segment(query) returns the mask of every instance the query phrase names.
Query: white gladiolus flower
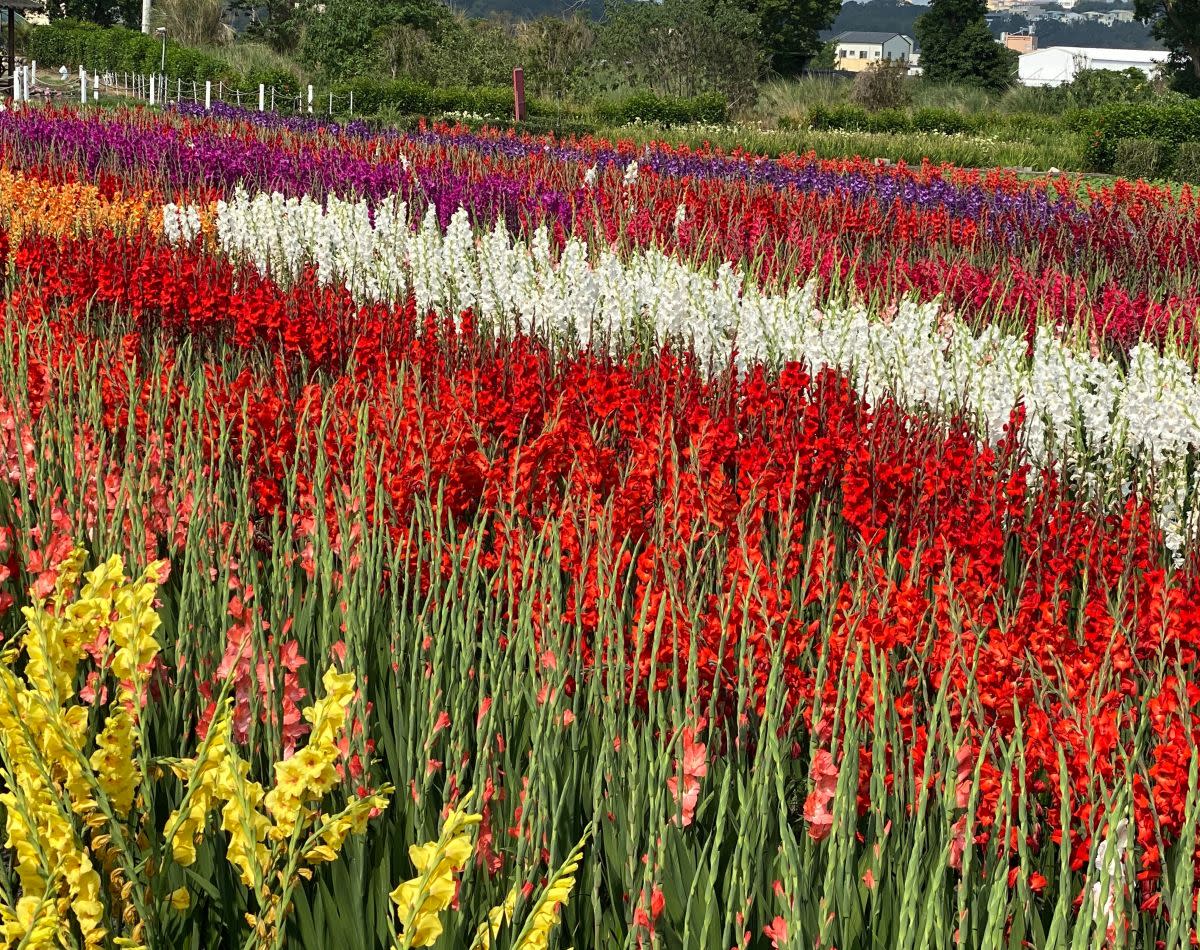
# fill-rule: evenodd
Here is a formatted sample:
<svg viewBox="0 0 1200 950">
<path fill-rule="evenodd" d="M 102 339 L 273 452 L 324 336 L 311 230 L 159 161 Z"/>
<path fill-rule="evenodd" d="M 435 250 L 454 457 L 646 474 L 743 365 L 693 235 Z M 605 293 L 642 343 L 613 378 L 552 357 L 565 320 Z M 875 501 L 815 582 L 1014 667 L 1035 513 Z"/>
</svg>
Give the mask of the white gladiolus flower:
<svg viewBox="0 0 1200 950">
<path fill-rule="evenodd" d="M 1018 406 L 1026 410 L 1024 441 L 1034 462 L 1058 466 L 1079 487 L 1111 501 L 1153 477 L 1156 504 L 1171 548 L 1179 551 L 1196 532 L 1197 475 L 1188 476 L 1188 462 L 1200 439 L 1200 380 L 1187 360 L 1142 343 L 1132 348 L 1125 367 L 1041 328 L 1032 342 L 995 324 L 977 330 L 945 314 L 939 303 L 902 302 L 879 314 L 862 305 L 821 301 L 815 284 L 767 292 L 729 263 L 697 269 L 655 248 L 622 254 L 572 238 L 555 253 L 548 230 L 539 227 L 528 240 L 514 240 L 501 223 L 477 234 L 466 212 L 459 209 L 444 232 L 432 207 L 418 223 L 398 196 L 375 205 L 373 220 L 367 203 L 328 198 L 327 203 L 240 191 L 216 207 L 216 235 L 225 254 L 285 282 L 312 266 L 322 283 L 344 286 L 360 302 L 414 298 L 419 310 L 434 309 L 455 315 L 470 307 L 496 332 L 538 333 L 561 343 L 618 351 L 634 340 L 691 345 L 712 368 L 801 360 L 814 370 L 828 367 L 845 374 L 868 403 L 891 397 L 907 409 L 961 415 L 973 420 L 981 439 L 997 441 Z M 163 208 L 164 233 L 173 242 L 191 242 L 200 232 L 198 209 L 169 205 Z M 631 162 L 625 176 L 636 175 L 636 162 Z"/>
</svg>

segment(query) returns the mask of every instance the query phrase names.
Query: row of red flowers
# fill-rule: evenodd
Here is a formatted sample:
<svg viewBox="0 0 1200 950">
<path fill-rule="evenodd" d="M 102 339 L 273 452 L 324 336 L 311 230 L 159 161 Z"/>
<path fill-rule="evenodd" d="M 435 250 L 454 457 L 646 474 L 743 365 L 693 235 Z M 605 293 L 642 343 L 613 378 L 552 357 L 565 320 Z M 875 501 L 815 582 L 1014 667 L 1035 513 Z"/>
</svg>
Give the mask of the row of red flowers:
<svg viewBox="0 0 1200 950">
<path fill-rule="evenodd" d="M 964 757 L 983 756 L 979 827 L 962 831 L 988 838 L 1005 772 L 994 745 L 1022 728 L 1021 767 L 1035 813 L 1052 823 L 1066 787 L 1076 867 L 1087 861 L 1098 804 L 1088 782 L 1119 777 L 1140 730 L 1148 736 L 1135 805 L 1146 902 L 1156 900 L 1161 844 L 1180 834 L 1191 751 L 1200 735 L 1195 690 L 1172 671 L 1194 669 L 1200 647 L 1200 571 L 1167 572 L 1150 510 L 1132 500 L 1122 512 L 1098 512 L 1022 462 L 1015 437 L 991 450 L 951 421 L 916 418 L 884 402 L 869 410 L 835 374 L 812 377 L 799 366 L 706 378 L 685 355 L 664 352 L 614 361 L 583 353 L 561 356 L 528 337 L 499 342 L 475 335 L 469 313 L 460 325 L 406 306 L 361 308 L 307 280 L 285 289 L 190 251 L 150 249 L 137 265 L 103 238 L 95 242 L 27 243 L 15 254 L 8 320 L 27 331 L 28 407 L 8 406 L 2 435 L 10 487 L 38 460 L 30 430 L 81 383 L 79 359 L 99 372 L 99 415 L 76 421 L 80 444 L 58 449 L 91 477 L 83 499 L 25 498 L 45 526 L 29 545 L 10 534 L 8 572 L 42 571 L 102 507 L 97 495 L 116 473 L 100 443 L 121 446 L 111 457 L 168 457 L 191 432 L 195 473 L 231 462 L 244 472 L 256 521 L 289 520 L 302 567 L 319 523 L 350 571 L 354 541 L 339 536 L 346 504 L 362 507 L 400 550 L 429 534 L 413 517 L 419 506 L 438 502 L 454 530 L 443 573 L 469 560 L 494 579 L 494 596 L 516 599 L 530 546 L 552 537 L 565 593 L 543 600 L 533 623 L 576 628 L 578 649 L 598 676 L 606 672 L 591 635 L 601 610 L 627 618 L 621 648 L 643 693 L 673 689 L 694 652 L 702 699 L 730 723 L 762 713 L 774 664 L 781 664 L 790 719 L 827 741 L 831 713 L 860 650 L 874 650 L 883 667 L 867 663 L 858 676 L 859 722 L 868 735 L 884 683 L 918 780 L 929 735 L 930 693 L 944 686 L 956 726 L 965 729 Z M 194 501 L 188 477 L 160 472 L 143 500 L 147 536 L 127 543 L 171 555 Z M 188 406 L 195 385 L 202 386 L 204 410 L 158 419 L 150 405 Z M 860 804 L 867 807 L 872 749 L 860 748 Z M 687 585 L 698 574 L 711 578 L 711 592 L 696 604 Z M 128 335 L 113 341 L 109 323 L 129 318 Z M 364 496 L 354 490 L 359 465 L 366 465 Z M 744 707 L 736 684 L 750 678 Z"/>
<path fill-rule="evenodd" d="M 1200 249 L 1200 220 L 1191 191 L 1179 196 L 1138 183 L 1081 193 L 1081 185 L 1061 177 L 1027 186 L 999 173 L 986 176 L 949 168 L 884 169 L 862 161 L 827 162 L 795 157 L 778 163 L 780 179 L 713 173 L 705 162 L 733 160 L 656 147 L 640 151 L 593 142 L 535 144 L 442 128 L 413 135 L 361 137 L 265 130 L 243 120 L 188 123 L 149 114 L 79 116 L 50 112 L 0 122 L 0 145 L 5 163 L 54 180 L 83 176 L 105 188 L 143 190 L 166 199 L 205 203 L 242 186 L 295 194 L 365 196 L 373 200 L 399 192 L 418 210 L 434 203 L 444 224 L 460 205 L 482 226 L 498 221 L 519 234 L 546 223 L 556 243 L 573 236 L 631 249 L 658 247 L 689 261 L 734 261 L 762 284 L 810 278 L 852 285 L 863 298 L 888 300 L 909 291 L 926 298 L 944 293 L 971 317 L 1091 323 L 1121 348 L 1144 336 L 1161 340 L 1171 328 L 1190 335 L 1200 301 L 1195 290 Z M 608 156 L 589 181 L 587 164 Z M 620 164 L 640 159 L 636 172 Z"/>
</svg>

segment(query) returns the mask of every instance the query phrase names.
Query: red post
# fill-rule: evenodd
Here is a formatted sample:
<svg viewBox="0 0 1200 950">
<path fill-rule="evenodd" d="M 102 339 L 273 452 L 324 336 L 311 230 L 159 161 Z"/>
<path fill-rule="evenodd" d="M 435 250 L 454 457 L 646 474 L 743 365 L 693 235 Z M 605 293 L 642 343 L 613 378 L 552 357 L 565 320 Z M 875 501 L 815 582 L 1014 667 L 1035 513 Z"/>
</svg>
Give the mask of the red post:
<svg viewBox="0 0 1200 950">
<path fill-rule="evenodd" d="M 513 69 L 514 108 L 516 121 L 520 122 L 526 119 L 524 79 L 523 70 L 520 66 Z"/>
</svg>

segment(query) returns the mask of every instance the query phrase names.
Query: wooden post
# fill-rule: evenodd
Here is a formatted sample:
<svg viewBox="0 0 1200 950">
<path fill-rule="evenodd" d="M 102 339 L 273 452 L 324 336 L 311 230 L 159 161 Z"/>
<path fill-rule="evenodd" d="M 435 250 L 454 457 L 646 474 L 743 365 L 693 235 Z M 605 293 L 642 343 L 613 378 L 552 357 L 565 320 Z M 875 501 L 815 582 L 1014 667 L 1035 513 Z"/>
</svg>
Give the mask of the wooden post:
<svg viewBox="0 0 1200 950">
<path fill-rule="evenodd" d="M 313 110 L 312 106 L 313 104 L 313 87 L 310 83 L 307 88 L 307 104 L 308 108 L 307 111 L 311 114 Z"/>
<path fill-rule="evenodd" d="M 354 111 L 354 107 L 353 90 L 350 90 L 349 95 L 349 113 L 352 118 Z"/>
<path fill-rule="evenodd" d="M 204 105 L 205 111 L 209 111 L 211 109 L 212 87 L 211 81 L 206 81 L 205 86 L 205 101 Z"/>
<path fill-rule="evenodd" d="M 82 65 L 79 70 L 79 74 L 81 95 L 81 104 L 87 105 L 88 99 L 87 76 L 85 69 Z"/>
<path fill-rule="evenodd" d="M 93 101 L 98 103 L 100 83 L 100 74 L 96 72 L 93 76 Z"/>
<path fill-rule="evenodd" d="M 329 93 L 329 108 L 328 112 L 331 117 L 333 114 L 333 101 L 334 97 L 332 92 Z"/>
<path fill-rule="evenodd" d="M 260 83 L 259 87 L 258 106 L 258 111 L 262 112 L 265 111 L 265 84 Z"/>
<path fill-rule="evenodd" d="M 523 70 L 520 66 L 513 69 L 514 110 L 516 121 L 520 122 L 524 121 L 526 117 L 525 100 L 525 92 Z"/>
<path fill-rule="evenodd" d="M 151 106 L 155 105 L 155 101 L 156 85 L 155 78 L 152 74 L 149 78 L 148 89 L 148 104 Z"/>
<path fill-rule="evenodd" d="M 275 87 L 272 85 L 270 93 L 270 109 L 273 113 L 275 110 Z"/>
</svg>

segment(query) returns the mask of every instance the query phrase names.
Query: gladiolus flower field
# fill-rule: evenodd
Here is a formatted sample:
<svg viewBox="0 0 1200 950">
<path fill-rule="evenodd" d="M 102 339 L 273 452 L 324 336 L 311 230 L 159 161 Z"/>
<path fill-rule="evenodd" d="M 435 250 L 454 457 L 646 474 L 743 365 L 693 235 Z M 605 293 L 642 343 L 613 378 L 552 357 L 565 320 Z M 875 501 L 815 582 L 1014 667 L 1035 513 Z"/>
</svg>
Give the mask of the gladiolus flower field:
<svg viewBox="0 0 1200 950">
<path fill-rule="evenodd" d="M 1147 185 L 795 156 L 782 159 L 430 125 L 404 132 L 237 111 L 44 109 L 0 112 L 0 231 L 5 301 L 0 351 L 0 739 L 0 939 L 5 947 L 596 948 L 1185 948 L 1197 943 L 1200 854 L 1200 195 Z"/>
</svg>

